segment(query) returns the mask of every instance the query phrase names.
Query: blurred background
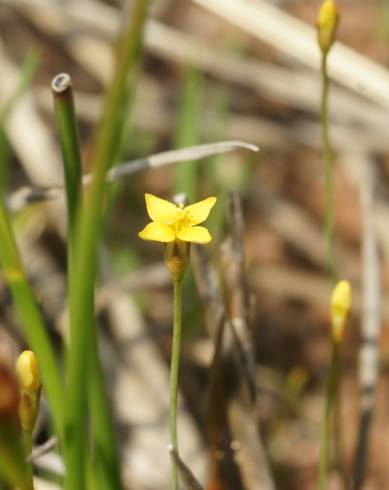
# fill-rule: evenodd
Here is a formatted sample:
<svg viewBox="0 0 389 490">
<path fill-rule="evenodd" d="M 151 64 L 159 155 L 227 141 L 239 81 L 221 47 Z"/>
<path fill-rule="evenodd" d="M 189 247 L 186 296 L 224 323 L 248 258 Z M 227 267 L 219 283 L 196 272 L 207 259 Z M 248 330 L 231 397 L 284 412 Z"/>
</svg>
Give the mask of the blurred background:
<svg viewBox="0 0 389 490">
<path fill-rule="evenodd" d="M 194 252 L 193 269 L 184 280 L 184 342 L 182 356 L 179 434 L 182 458 L 207 489 L 316 489 L 320 431 L 330 351 L 328 314 L 331 283 L 326 272 L 323 233 L 325 198 L 319 115 L 321 85 L 315 23 L 320 1 L 288 0 L 154 0 L 145 34 L 143 56 L 125 140 L 125 161 L 146 157 L 158 152 L 222 140 L 240 140 L 260 146 L 260 153 L 241 150 L 203 160 L 139 172 L 112 185 L 107 202 L 107 215 L 100 251 L 100 279 L 96 292 L 101 356 L 114 411 L 126 487 L 133 489 L 165 490 L 169 476 L 168 435 L 168 374 L 172 320 L 170 279 L 163 264 L 161 246 L 139 240 L 137 234 L 148 220 L 144 203 L 145 191 L 168 199 L 184 190 L 191 202 L 214 194 L 219 201 L 208 223 L 215 240 L 203 250 Z M 335 153 L 335 246 L 338 277 L 350 280 L 354 291 L 353 310 L 343 349 L 339 439 L 340 455 L 329 488 L 344 488 L 351 479 L 358 442 L 361 407 L 360 369 L 372 383 L 375 398 L 364 489 L 389 489 L 389 393 L 388 376 L 389 350 L 387 289 L 389 285 L 389 140 L 387 135 L 389 99 L 389 2 L 382 0 L 338 0 L 341 17 L 337 43 L 330 57 L 331 94 L 330 99 L 331 139 Z M 92 132 L 100 116 L 103 96 L 113 68 L 112 47 L 132 1 L 62 0 L 0 0 L 0 186 L 13 213 L 13 222 L 29 275 L 60 357 L 62 340 L 66 337 L 66 271 L 65 206 L 62 198 L 30 204 L 20 201 L 20 188 L 52 186 L 63 182 L 61 156 L 55 127 L 50 82 L 55 75 L 64 71 L 72 75 L 83 155 L 87 155 Z M 240 285 L 245 291 L 245 322 L 241 337 L 227 339 L 224 360 L 216 362 L 215 311 L 224 307 L 224 317 L 236 320 L 236 272 L 232 264 L 244 259 L 245 276 Z M 0 277 L 0 356 L 9 363 L 25 344 L 3 281 Z M 55 488 L 55 475 L 63 470 L 54 449 L 35 461 L 42 480 L 39 488 Z M 49 413 L 43 409 L 35 444 L 46 441 Z M 373 368 L 358 362 L 365 343 L 373 345 Z M 375 391 L 375 354 L 379 359 L 380 372 Z M 233 355 L 237 344 L 242 347 L 243 363 Z M 247 374 L 250 403 L 241 386 Z"/>
</svg>

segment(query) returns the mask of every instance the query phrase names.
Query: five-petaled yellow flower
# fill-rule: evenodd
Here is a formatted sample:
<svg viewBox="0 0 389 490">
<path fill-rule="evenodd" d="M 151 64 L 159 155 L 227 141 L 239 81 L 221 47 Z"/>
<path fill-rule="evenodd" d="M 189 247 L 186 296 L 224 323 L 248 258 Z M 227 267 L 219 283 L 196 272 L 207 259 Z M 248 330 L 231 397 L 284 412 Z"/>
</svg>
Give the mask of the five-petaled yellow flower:
<svg viewBox="0 0 389 490">
<path fill-rule="evenodd" d="M 179 206 L 150 194 L 145 194 L 146 205 L 148 213 L 152 221 L 139 233 L 140 239 L 149 240 L 167 243 L 179 240 L 179 241 L 203 244 L 210 242 L 212 238 L 209 232 L 204 226 L 196 226 L 205 221 L 216 201 L 216 197 L 210 197 L 189 206 L 179 205 Z"/>
</svg>

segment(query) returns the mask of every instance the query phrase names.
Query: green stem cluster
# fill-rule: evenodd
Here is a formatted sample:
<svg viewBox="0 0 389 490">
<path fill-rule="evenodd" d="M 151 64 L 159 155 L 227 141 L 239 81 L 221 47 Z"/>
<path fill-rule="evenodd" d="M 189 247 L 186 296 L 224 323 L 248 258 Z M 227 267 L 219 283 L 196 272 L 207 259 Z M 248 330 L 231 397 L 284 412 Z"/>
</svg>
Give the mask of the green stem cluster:
<svg viewBox="0 0 389 490">
<path fill-rule="evenodd" d="M 89 361 L 85 355 L 91 345 L 97 346 L 96 327 L 94 319 L 94 287 L 97 269 L 97 246 L 100 233 L 104 204 L 106 175 L 114 160 L 121 133 L 120 129 L 123 121 L 122 101 L 127 98 L 129 86 L 133 87 L 141 43 L 141 35 L 150 0 L 136 0 L 128 25 L 124 29 L 118 52 L 116 70 L 107 97 L 100 128 L 97 133 L 90 166 L 94 169 L 93 179 L 77 219 L 77 244 L 75 252 L 75 264 L 78 280 L 73 282 L 70 293 L 70 314 L 71 330 L 74 334 L 69 352 L 68 382 L 67 441 L 67 453 L 66 458 L 68 475 L 66 481 L 66 490 L 84 490 L 85 466 L 85 452 L 83 448 L 86 435 L 80 428 L 85 427 L 87 397 L 85 387 L 88 382 Z M 105 454 L 105 447 L 94 448 L 97 454 Z M 107 440 L 106 435 L 100 439 L 102 445 Z M 113 469 L 117 472 L 117 457 L 116 463 Z M 100 391 L 102 384 L 95 388 Z M 105 426 L 108 430 L 108 421 Z M 94 428 L 99 424 L 93 424 Z M 119 479 L 118 474 L 115 480 Z"/>
<path fill-rule="evenodd" d="M 77 240 L 77 217 L 82 206 L 81 183 L 82 170 L 77 121 L 75 114 L 70 76 L 66 74 L 61 74 L 54 78 L 52 85 L 56 118 L 62 149 L 65 178 L 65 183 L 68 212 L 68 283 L 69 297 L 77 277 L 75 266 L 75 255 Z M 95 333 L 95 339 L 91 338 L 88 353 L 89 360 L 88 371 L 88 398 L 91 423 L 93 458 L 96 468 L 96 472 L 89 472 L 92 485 L 94 479 L 99 482 L 99 488 L 120 488 L 120 473 L 109 405 L 104 384 L 103 377 L 97 350 L 97 339 Z M 92 459 L 86 439 L 84 436 L 83 450 L 89 468 L 92 464 Z M 74 339 L 78 332 L 72 329 L 70 337 L 70 350 Z M 81 432 L 85 435 L 88 431 L 86 425 Z M 91 317 L 90 321 L 93 322 L 93 311 L 91 310 Z"/>
<path fill-rule="evenodd" d="M 142 33 L 150 0 L 135 0 L 131 15 L 118 45 L 117 65 L 112 84 L 108 92 L 102 123 L 97 133 L 93 153 L 89 167 L 94 170 L 93 182 L 85 198 L 81 203 L 81 159 L 76 121 L 71 89 L 70 77 L 63 75 L 56 77 L 53 87 L 56 117 L 63 155 L 68 213 L 68 254 L 70 325 L 70 342 L 66 354 L 66 384 L 64 385 L 43 319 L 26 276 L 4 202 L 0 198 L 0 258 L 5 278 L 10 288 L 28 342 L 39 359 L 44 387 L 51 407 L 56 432 L 59 437 L 66 467 L 65 486 L 66 490 L 84 490 L 86 486 L 85 478 L 86 468 L 97 467 L 93 474 L 95 487 L 104 490 L 121 489 L 119 461 L 116 449 L 109 404 L 106 396 L 102 372 L 97 351 L 97 341 L 94 308 L 94 290 L 97 268 L 97 249 L 104 207 L 106 174 L 115 160 L 124 117 L 123 102 L 132 92 L 140 53 Z M 26 435 L 25 444 L 31 445 L 31 435 Z M 89 444 L 89 427 L 92 436 Z"/>
</svg>

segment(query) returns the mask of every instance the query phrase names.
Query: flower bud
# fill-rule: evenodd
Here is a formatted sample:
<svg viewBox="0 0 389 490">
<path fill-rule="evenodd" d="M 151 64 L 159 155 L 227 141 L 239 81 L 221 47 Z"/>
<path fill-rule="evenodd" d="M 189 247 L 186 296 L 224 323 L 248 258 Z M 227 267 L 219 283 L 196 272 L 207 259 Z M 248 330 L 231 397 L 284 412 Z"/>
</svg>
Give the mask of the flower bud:
<svg viewBox="0 0 389 490">
<path fill-rule="evenodd" d="M 323 53 L 327 53 L 331 47 L 335 39 L 336 31 L 338 23 L 339 16 L 336 4 L 334 0 L 324 0 L 320 8 L 317 21 L 318 39 L 319 45 Z"/>
<path fill-rule="evenodd" d="M 38 363 L 36 356 L 32 351 L 26 350 L 21 353 L 16 364 L 16 374 L 19 381 L 20 394 L 20 398 L 18 410 L 20 421 L 23 431 L 31 432 L 34 428 L 39 411 L 40 392 L 41 390 L 40 375 Z"/>
<path fill-rule="evenodd" d="M 23 430 L 28 432 L 32 432 L 35 426 L 39 411 L 39 398 L 33 397 L 26 393 L 22 393 L 19 404 L 18 411 L 20 422 Z"/>
<path fill-rule="evenodd" d="M 190 243 L 176 241 L 171 244 L 165 244 L 165 249 L 164 258 L 165 264 L 169 271 L 172 277 L 173 281 L 177 282 L 181 281 L 185 272 L 190 256 Z"/>
<path fill-rule="evenodd" d="M 346 322 L 351 308 L 352 300 L 352 291 L 350 283 L 348 281 L 342 280 L 337 283 L 333 291 L 331 301 L 331 322 L 333 339 L 337 342 L 341 342 L 343 339 Z"/>
<path fill-rule="evenodd" d="M 16 371 L 17 377 L 19 381 L 19 385 L 22 391 L 31 392 L 36 392 L 40 387 L 40 374 L 38 362 L 36 357 L 34 353 L 29 350 L 24 350 L 19 356 L 17 360 L 16 367 Z"/>
</svg>

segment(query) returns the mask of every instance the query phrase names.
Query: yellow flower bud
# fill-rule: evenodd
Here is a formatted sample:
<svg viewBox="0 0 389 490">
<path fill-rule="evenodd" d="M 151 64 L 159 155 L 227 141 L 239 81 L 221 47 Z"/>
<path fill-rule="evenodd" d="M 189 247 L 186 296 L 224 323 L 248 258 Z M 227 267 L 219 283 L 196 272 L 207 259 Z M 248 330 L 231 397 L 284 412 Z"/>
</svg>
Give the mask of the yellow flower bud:
<svg viewBox="0 0 389 490">
<path fill-rule="evenodd" d="M 318 40 L 321 50 L 325 53 L 327 53 L 331 47 L 335 39 L 336 32 L 339 16 L 336 4 L 334 0 L 324 0 L 319 11 L 317 22 L 318 36 Z"/>
<path fill-rule="evenodd" d="M 180 282 L 183 277 L 189 261 L 190 255 L 190 243 L 187 243 L 175 241 L 173 244 L 165 244 L 164 251 L 164 260 L 167 267 L 172 277 L 173 281 Z"/>
<path fill-rule="evenodd" d="M 332 333 L 333 339 L 337 342 L 341 342 L 343 339 L 346 322 L 351 308 L 352 300 L 352 291 L 350 283 L 348 281 L 342 280 L 337 283 L 333 291 L 331 301 L 331 317 Z"/>
<path fill-rule="evenodd" d="M 16 365 L 16 374 L 19 382 L 20 392 L 20 399 L 18 408 L 19 418 L 23 431 L 31 432 L 34 428 L 39 411 L 40 394 L 41 388 L 39 365 L 35 355 L 30 349 L 22 352 L 18 358 Z"/>
<path fill-rule="evenodd" d="M 36 357 L 34 353 L 29 350 L 24 350 L 19 356 L 17 360 L 16 367 L 16 373 L 19 383 L 19 385 L 22 391 L 31 392 L 37 392 L 39 389 L 41 384 L 40 379 L 40 374 L 38 362 Z"/>
</svg>

